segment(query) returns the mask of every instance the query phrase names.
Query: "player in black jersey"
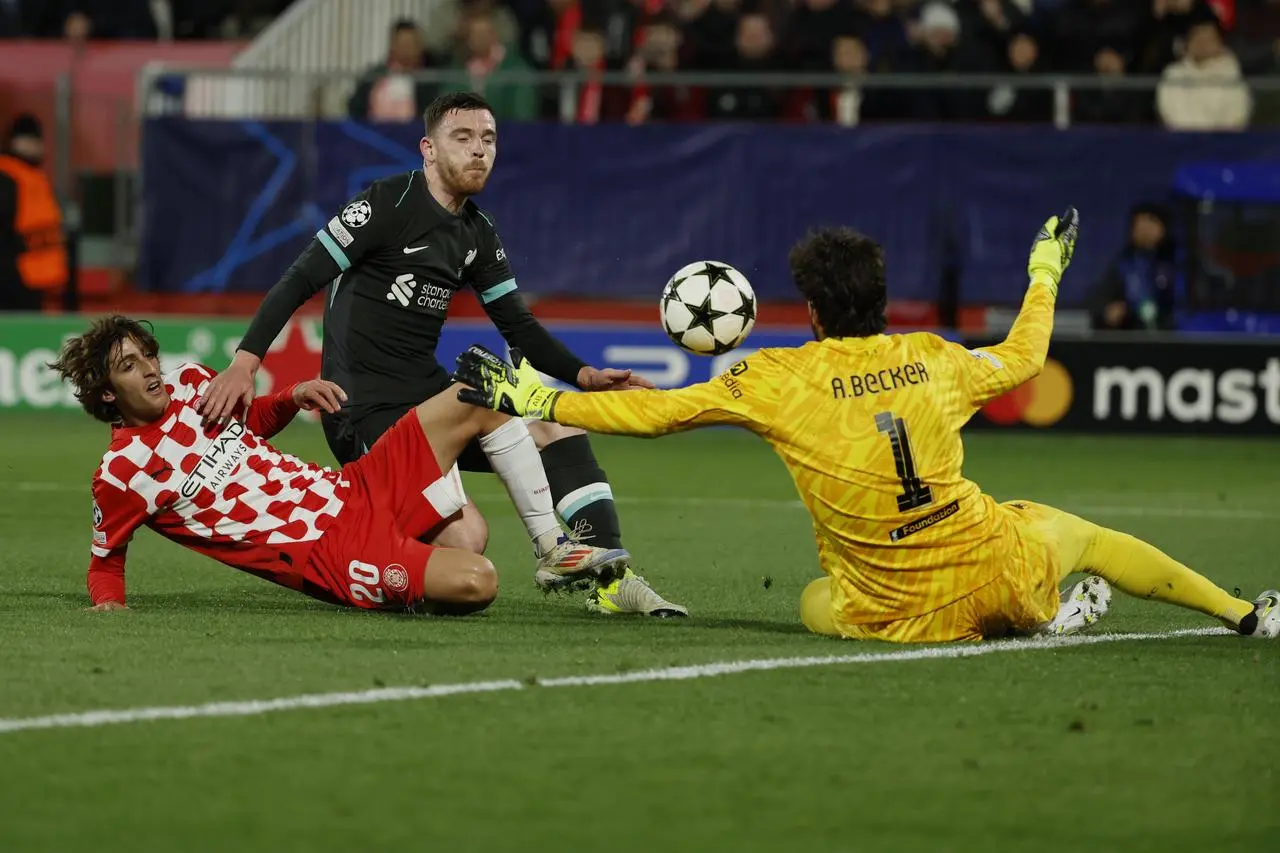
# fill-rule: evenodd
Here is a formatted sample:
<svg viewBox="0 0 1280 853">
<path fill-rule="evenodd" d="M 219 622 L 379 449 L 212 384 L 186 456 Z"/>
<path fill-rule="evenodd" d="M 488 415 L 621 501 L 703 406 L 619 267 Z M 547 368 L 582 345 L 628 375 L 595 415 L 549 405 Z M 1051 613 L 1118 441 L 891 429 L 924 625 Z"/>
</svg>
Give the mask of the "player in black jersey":
<svg viewBox="0 0 1280 853">
<path fill-rule="evenodd" d="M 359 457 L 409 409 L 449 387 L 450 373 L 436 361 L 435 349 L 454 293 L 471 286 L 505 339 L 541 371 L 580 389 L 603 390 L 653 386 L 630 371 L 592 368 L 574 355 L 536 321 L 524 302 L 492 220 L 470 199 L 484 187 L 496 156 L 496 127 L 490 107 L 477 94 L 455 93 L 438 98 L 425 112 L 426 135 L 420 143 L 424 169 L 377 181 L 351 201 L 326 224 L 263 300 L 230 365 L 211 385 L 201 409 L 209 420 L 225 418 L 236 403 L 252 397 L 254 376 L 269 346 L 298 307 L 327 285 L 321 376 L 339 385 L 348 396 L 341 413 L 322 416 L 326 438 L 335 456 L 343 465 Z M 487 541 L 487 524 L 463 492 L 458 470 L 494 471 L 503 479 L 534 542 L 539 559 L 538 583 L 556 588 L 588 576 L 599 579 L 588 598 L 588 608 L 604 613 L 639 612 L 665 616 L 686 614 L 687 610 L 664 599 L 630 569 L 608 480 L 598 464 L 585 432 L 557 425 L 516 421 L 465 451 L 446 480 L 461 511 L 432 541 L 482 553 Z M 555 509 L 574 535 L 563 538 L 558 521 L 549 520 L 535 492 L 549 484 Z"/>
</svg>

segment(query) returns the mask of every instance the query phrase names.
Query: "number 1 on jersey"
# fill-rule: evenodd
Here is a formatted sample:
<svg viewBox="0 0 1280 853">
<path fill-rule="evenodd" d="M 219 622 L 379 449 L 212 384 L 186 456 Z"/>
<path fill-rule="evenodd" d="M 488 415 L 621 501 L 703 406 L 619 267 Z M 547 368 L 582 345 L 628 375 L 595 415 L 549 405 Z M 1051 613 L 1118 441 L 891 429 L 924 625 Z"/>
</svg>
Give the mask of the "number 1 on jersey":
<svg viewBox="0 0 1280 853">
<path fill-rule="evenodd" d="M 930 504 L 933 500 L 930 488 L 922 483 L 916 473 L 914 460 L 905 422 L 902 418 L 896 418 L 892 412 L 880 412 L 875 418 L 878 431 L 888 435 L 893 452 L 897 473 L 903 487 L 904 492 L 896 497 L 899 511 L 914 509 Z"/>
</svg>

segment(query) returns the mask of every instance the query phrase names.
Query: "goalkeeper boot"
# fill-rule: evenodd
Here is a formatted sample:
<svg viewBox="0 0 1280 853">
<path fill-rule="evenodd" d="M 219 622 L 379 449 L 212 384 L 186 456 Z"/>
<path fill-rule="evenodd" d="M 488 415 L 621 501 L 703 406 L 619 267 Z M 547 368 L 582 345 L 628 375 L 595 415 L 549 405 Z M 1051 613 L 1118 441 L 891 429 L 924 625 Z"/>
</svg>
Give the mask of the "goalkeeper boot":
<svg viewBox="0 0 1280 853">
<path fill-rule="evenodd" d="M 554 546 L 545 552 L 537 552 L 538 562 L 534 580 L 536 585 L 545 592 L 562 590 L 594 581 L 598 584 L 610 584 L 620 577 L 630 563 L 630 553 L 623 549 L 608 549 L 586 545 L 574 538 L 562 535 Z"/>
<path fill-rule="evenodd" d="M 628 567 L 622 576 L 610 584 L 597 586 L 589 595 L 586 601 L 587 611 L 606 614 L 642 614 L 660 618 L 672 618 L 685 617 L 689 614 L 686 607 L 668 601 L 651 588 L 644 578 L 636 574 Z"/>
<path fill-rule="evenodd" d="M 1060 608 L 1056 616 L 1041 630 L 1042 634 L 1052 636 L 1067 636 L 1077 633 L 1094 624 L 1107 612 L 1112 594 L 1110 586 L 1105 579 L 1095 576 L 1089 576 L 1076 584 L 1062 595 Z"/>
<path fill-rule="evenodd" d="M 1270 590 L 1261 594 L 1254 602 L 1254 611 L 1241 620 L 1237 629 L 1243 635 L 1266 639 L 1273 639 L 1280 636 L 1280 591 Z"/>
</svg>

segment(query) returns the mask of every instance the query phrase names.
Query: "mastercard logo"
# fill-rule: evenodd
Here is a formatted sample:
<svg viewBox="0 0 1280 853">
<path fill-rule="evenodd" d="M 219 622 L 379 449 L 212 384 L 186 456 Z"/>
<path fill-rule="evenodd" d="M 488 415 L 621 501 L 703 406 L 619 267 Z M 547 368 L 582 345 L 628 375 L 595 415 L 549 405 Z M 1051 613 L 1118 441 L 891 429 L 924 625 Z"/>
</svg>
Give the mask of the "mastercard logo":
<svg viewBox="0 0 1280 853">
<path fill-rule="evenodd" d="M 982 409 L 983 415 L 991 422 L 1002 425 L 1014 425 L 1021 422 L 1034 427 L 1048 427 L 1060 421 L 1070 409 L 1073 399 L 1073 385 L 1068 371 L 1057 360 L 1047 359 L 1041 372 L 1037 377 L 992 401 Z"/>
</svg>

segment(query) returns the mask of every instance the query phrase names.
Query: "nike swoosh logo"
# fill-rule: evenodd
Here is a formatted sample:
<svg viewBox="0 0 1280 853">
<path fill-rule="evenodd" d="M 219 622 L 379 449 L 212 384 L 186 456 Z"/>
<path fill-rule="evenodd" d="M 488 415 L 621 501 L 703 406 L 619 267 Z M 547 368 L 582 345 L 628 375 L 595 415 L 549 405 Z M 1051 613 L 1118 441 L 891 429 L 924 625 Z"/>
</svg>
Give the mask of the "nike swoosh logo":
<svg viewBox="0 0 1280 853">
<path fill-rule="evenodd" d="M 403 247 L 403 254 L 411 254 L 429 248 L 429 245 L 425 246 L 417 247 Z"/>
</svg>

